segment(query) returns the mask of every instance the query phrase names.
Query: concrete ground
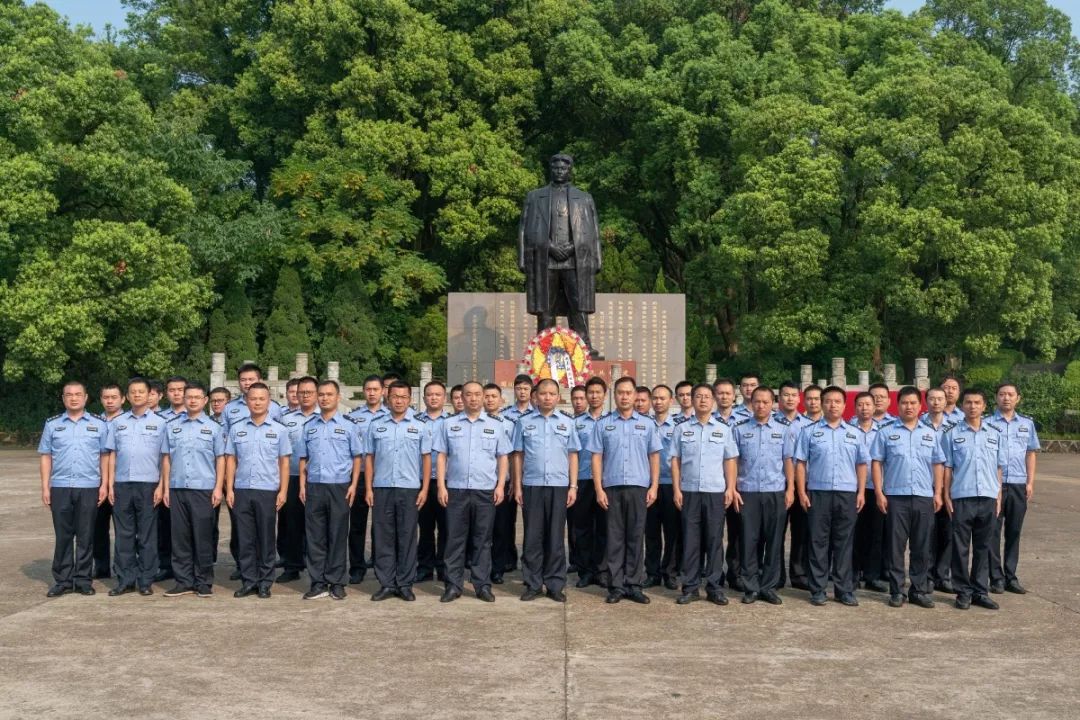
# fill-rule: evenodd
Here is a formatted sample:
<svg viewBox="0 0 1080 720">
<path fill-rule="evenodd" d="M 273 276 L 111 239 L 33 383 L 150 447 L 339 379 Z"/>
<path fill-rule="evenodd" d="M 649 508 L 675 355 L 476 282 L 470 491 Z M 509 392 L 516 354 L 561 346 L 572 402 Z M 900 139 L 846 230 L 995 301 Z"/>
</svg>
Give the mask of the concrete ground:
<svg viewBox="0 0 1080 720">
<path fill-rule="evenodd" d="M 158 585 L 154 597 L 106 597 L 110 584 L 96 582 L 97 596 L 46 599 L 53 539 L 49 513 L 40 505 L 35 454 L 5 449 L 0 460 L 0 717 L 224 717 L 246 712 L 254 717 L 459 718 L 735 717 L 742 718 L 930 717 L 1063 718 L 1080 716 L 1080 552 L 1076 550 L 1080 511 L 1080 473 L 1076 456 L 1041 456 L 1039 481 L 1025 529 L 1020 575 L 1031 594 L 997 596 L 1002 609 L 958 611 L 941 595 L 936 609 L 888 608 L 882 595 L 860 592 L 861 608 L 811 607 L 804 592 L 784 590 L 784 605 L 675 606 L 673 591 L 652 591 L 652 605 L 605 605 L 600 590 L 571 590 L 565 607 L 544 599 L 522 604 L 519 574 L 494 591 L 498 601 L 490 606 L 468 595 L 450 605 L 439 604 L 440 585 L 422 583 L 416 603 L 368 601 L 374 580 L 350 588 L 347 601 L 300 601 L 306 582 L 275 587 L 271 600 L 233 599 L 234 582 L 222 581 L 212 599 L 164 598 Z M 226 550 L 217 575 L 223 580 L 233 568 Z"/>
</svg>

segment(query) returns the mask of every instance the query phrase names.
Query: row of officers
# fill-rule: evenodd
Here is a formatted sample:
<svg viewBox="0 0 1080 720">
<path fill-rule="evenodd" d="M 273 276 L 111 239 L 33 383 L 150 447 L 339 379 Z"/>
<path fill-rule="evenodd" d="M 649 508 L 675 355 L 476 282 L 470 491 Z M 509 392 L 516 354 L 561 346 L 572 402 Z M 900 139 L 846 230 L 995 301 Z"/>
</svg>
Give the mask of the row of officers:
<svg viewBox="0 0 1080 720">
<path fill-rule="evenodd" d="M 787 584 L 809 591 L 812 605 L 825 605 L 830 582 L 837 602 L 854 607 L 857 585 L 888 594 L 890 606 L 934 607 L 933 590 L 955 593 L 955 606 L 997 608 L 991 593 L 1025 592 L 1016 575 L 1022 524 L 1034 485 L 1038 439 L 1033 421 L 1015 410 L 1021 398 L 1011 383 L 997 387 L 995 412 L 987 417 L 985 395 L 950 378 L 924 394 L 912 386 L 899 390 L 894 417 L 888 387 L 878 384 L 855 397 L 855 415 L 845 421 L 847 394 L 842 388 L 782 384 L 777 394 L 752 375 L 741 377 L 737 406 L 734 381 L 645 388 L 626 376 L 613 384 L 614 411 L 604 413 L 608 387 L 596 377 L 571 391 L 574 416 L 557 409 L 561 388 L 552 380 L 515 379 L 515 404 L 501 410 L 500 387 L 470 382 L 450 390 L 456 414 L 445 414 L 446 387 L 436 380 L 424 387 L 424 411 L 410 409 L 411 387 L 396 377 L 366 379 L 363 407 L 342 415 L 338 383 L 309 377 L 289 381 L 289 410 L 273 402 L 257 365 L 239 367 L 240 398 L 225 401 L 223 391 L 173 377 L 165 387 L 171 408 L 156 411 L 153 382 L 137 377 L 126 385 L 127 411 L 115 386 L 102 392 L 105 417 L 86 412 L 87 389 L 77 381 L 63 386 L 64 412 L 46 421 L 39 448 L 43 503 L 51 509 L 56 538 L 49 597 L 73 591 L 93 595 L 92 576 L 107 575 L 95 553 L 95 526 L 109 507 L 115 533 L 114 596 L 134 592 L 150 596 L 154 580 L 176 579 L 166 596 L 212 595 L 220 506 L 231 513 L 238 596 L 270 597 L 272 584 L 310 576 L 305 599 L 346 597 L 346 585 L 363 582 L 369 510 L 372 562 L 379 589 L 370 598 L 414 600 L 413 584 L 436 576 L 445 583 L 442 603 L 462 596 L 467 576 L 477 599 L 495 601 L 490 588 L 518 566 L 516 527 L 519 506 L 525 527 L 520 563 L 526 602 L 544 596 L 564 603 L 568 572 L 577 572 L 577 587 L 606 586 L 606 602 L 651 602 L 643 588 L 664 584 L 683 605 L 702 599 L 726 606 L 725 587 L 742 592 L 742 603 L 782 603 L 777 590 Z M 790 529 L 789 564 L 784 564 L 786 535 Z"/>
</svg>

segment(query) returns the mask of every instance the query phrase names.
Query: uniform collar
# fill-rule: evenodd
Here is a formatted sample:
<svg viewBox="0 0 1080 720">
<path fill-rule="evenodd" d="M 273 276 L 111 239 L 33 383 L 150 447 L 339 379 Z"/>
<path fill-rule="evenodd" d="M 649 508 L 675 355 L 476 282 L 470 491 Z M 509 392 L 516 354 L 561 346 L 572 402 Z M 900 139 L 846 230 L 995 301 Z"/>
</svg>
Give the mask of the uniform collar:
<svg viewBox="0 0 1080 720">
<path fill-rule="evenodd" d="M 675 425 L 675 420 L 673 415 L 669 412 L 667 416 L 663 422 L 656 422 L 660 426 L 671 425 Z"/>
<path fill-rule="evenodd" d="M 327 424 L 338 424 L 344 421 L 340 412 L 336 410 L 329 420 L 324 419 L 322 412 L 316 411 L 309 416 L 305 422 L 310 422 L 313 418 L 322 423 Z"/>
<path fill-rule="evenodd" d="M 709 417 L 704 423 L 700 421 L 695 413 L 684 422 L 689 423 L 696 423 L 704 427 L 712 425 L 723 424 L 713 413 L 710 413 Z"/>
<path fill-rule="evenodd" d="M 252 425 L 256 427 L 261 427 L 269 424 L 273 422 L 272 418 L 270 416 L 268 412 L 264 418 L 262 423 L 255 423 L 251 415 L 247 416 L 244 420 L 245 424 Z"/>
<path fill-rule="evenodd" d="M 85 420 L 89 423 L 89 413 L 84 410 L 78 419 L 72 418 L 67 411 L 61 414 L 61 419 L 69 422 L 76 423 L 80 421 Z"/>
<path fill-rule="evenodd" d="M 148 417 L 153 414 L 157 414 L 150 408 L 146 408 L 141 415 L 136 415 L 134 411 L 129 409 L 124 414 L 134 419 L 143 419 Z"/>
<path fill-rule="evenodd" d="M 193 417 L 186 411 L 185 412 L 176 416 L 182 422 L 195 421 L 193 422 L 203 423 L 204 421 L 208 421 L 211 419 L 204 413 L 200 413 Z"/>
</svg>

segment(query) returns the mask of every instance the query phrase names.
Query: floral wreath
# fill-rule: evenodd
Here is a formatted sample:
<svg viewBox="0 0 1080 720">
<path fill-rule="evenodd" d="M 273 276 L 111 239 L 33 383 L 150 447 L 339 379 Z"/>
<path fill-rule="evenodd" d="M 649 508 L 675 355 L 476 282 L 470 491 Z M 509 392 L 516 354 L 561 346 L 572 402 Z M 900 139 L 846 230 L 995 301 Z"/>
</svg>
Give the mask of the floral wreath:
<svg viewBox="0 0 1080 720">
<path fill-rule="evenodd" d="M 528 373 L 535 383 L 542 379 L 553 379 L 562 386 L 569 388 L 582 384 L 592 376 L 592 368 L 590 350 L 580 336 L 572 330 L 561 327 L 551 327 L 544 330 L 531 340 L 527 347 L 524 360 Z"/>
</svg>

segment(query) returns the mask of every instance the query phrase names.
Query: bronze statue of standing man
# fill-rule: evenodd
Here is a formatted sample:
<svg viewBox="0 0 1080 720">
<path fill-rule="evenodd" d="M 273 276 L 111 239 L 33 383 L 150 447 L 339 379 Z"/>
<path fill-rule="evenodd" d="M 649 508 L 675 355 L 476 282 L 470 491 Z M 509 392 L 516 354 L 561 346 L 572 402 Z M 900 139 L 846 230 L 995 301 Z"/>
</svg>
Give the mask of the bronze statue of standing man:
<svg viewBox="0 0 1080 720">
<path fill-rule="evenodd" d="M 600 357 L 590 338 L 587 316 L 595 311 L 595 277 L 602 265 L 597 214 L 592 196 L 569 183 L 574 159 L 562 153 L 552 156 L 549 163 L 550 184 L 529 192 L 525 200 L 518 232 L 518 267 L 526 276 L 527 311 L 537 316 L 537 332 L 553 326 L 557 316 L 567 316 L 569 327 L 579 335 L 592 352 L 593 357 Z"/>
</svg>

